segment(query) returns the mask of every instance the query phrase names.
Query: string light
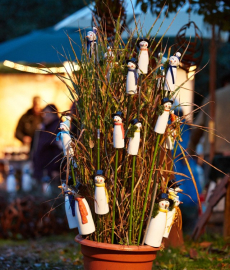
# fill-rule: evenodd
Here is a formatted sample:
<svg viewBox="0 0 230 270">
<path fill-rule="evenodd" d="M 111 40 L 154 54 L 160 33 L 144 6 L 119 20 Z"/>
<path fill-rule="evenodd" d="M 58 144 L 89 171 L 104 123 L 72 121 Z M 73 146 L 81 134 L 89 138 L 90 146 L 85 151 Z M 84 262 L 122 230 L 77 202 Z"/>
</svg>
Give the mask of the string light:
<svg viewBox="0 0 230 270">
<path fill-rule="evenodd" d="M 25 72 L 29 72 L 31 73 L 48 75 L 54 73 L 66 73 L 67 70 L 69 73 L 75 71 L 80 70 L 80 69 L 79 65 L 72 63 L 68 62 L 64 62 L 64 67 L 59 67 L 41 68 L 28 66 L 12 62 L 12 61 L 5 60 L 3 63 L 4 66 L 18 70 Z"/>
</svg>

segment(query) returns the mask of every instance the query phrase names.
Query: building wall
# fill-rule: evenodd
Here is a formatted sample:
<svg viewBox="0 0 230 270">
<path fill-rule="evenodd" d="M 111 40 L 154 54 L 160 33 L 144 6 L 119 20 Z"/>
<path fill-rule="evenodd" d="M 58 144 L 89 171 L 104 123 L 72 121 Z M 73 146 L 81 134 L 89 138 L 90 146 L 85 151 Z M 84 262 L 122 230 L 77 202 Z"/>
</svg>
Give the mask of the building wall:
<svg viewBox="0 0 230 270">
<path fill-rule="evenodd" d="M 57 107 L 59 111 L 69 110 L 71 103 L 69 96 L 68 90 L 65 86 L 55 75 L 48 75 L 26 74 L 0 74 L 0 144 L 0 157 L 6 146 L 14 146 L 16 147 L 21 145 L 20 141 L 14 138 L 14 134 L 16 126 L 21 115 L 25 113 L 31 107 L 32 103 L 32 98 L 36 95 L 40 96 L 42 100 L 42 106 L 44 107 L 50 103 L 54 103 Z"/>
</svg>

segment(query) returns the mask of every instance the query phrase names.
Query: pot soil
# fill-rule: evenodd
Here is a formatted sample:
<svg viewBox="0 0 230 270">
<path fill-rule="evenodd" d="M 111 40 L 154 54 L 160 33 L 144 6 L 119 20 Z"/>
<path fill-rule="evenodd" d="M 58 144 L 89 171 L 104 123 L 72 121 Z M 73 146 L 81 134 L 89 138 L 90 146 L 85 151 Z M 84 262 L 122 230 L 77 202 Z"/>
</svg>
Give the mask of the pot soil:
<svg viewBox="0 0 230 270">
<path fill-rule="evenodd" d="M 79 235 L 75 236 L 75 241 L 81 245 L 81 251 L 84 257 L 84 269 L 87 270 L 141 270 L 151 270 L 152 268 L 153 261 L 156 257 L 156 253 L 161 248 L 154 248 L 146 245 L 144 246 L 131 246 L 102 243 L 97 242 L 84 239 Z"/>
</svg>

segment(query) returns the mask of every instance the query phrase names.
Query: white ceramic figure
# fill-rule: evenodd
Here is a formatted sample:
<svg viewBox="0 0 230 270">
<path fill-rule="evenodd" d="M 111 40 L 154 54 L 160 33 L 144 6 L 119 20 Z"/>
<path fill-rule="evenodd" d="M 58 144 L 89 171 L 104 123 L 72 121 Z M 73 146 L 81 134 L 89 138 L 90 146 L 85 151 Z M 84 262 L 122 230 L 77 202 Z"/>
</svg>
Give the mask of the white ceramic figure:
<svg viewBox="0 0 230 270">
<path fill-rule="evenodd" d="M 17 190 L 17 183 L 14 173 L 15 173 L 14 170 L 13 166 L 10 166 L 9 171 L 9 173 L 6 179 L 6 191 L 10 193 L 16 192 Z"/>
<path fill-rule="evenodd" d="M 107 190 L 105 186 L 105 181 L 106 179 L 104 175 L 102 170 L 98 170 L 94 178 L 95 184 L 95 199 L 94 203 L 95 207 L 95 213 L 99 215 L 104 215 L 108 213 L 109 211 L 108 199 L 108 195 Z"/>
<path fill-rule="evenodd" d="M 141 74 L 146 74 L 148 73 L 149 57 L 148 51 L 149 41 L 148 39 L 139 39 L 137 45 L 139 48 L 140 49 L 138 57 L 138 73 Z"/>
<path fill-rule="evenodd" d="M 173 129 L 169 129 L 171 130 L 168 130 L 168 134 L 165 141 L 164 146 L 165 148 L 169 150 L 173 150 L 174 149 L 174 145 L 175 141 L 174 134 L 175 131 Z"/>
<path fill-rule="evenodd" d="M 137 155 L 138 153 L 140 141 L 140 130 L 142 126 L 141 122 L 137 119 L 133 119 L 131 122 L 132 126 L 138 127 L 137 128 L 134 133 L 134 137 L 130 137 L 127 151 L 129 155 Z"/>
<path fill-rule="evenodd" d="M 80 235 L 87 235 L 93 233 L 95 230 L 95 225 L 92 216 L 90 208 L 87 201 L 86 200 L 81 194 L 81 188 L 83 185 L 78 182 L 76 186 L 77 187 L 70 187 L 70 193 L 74 196 L 75 202 L 75 213 L 77 220 L 78 226 L 78 230 Z"/>
<path fill-rule="evenodd" d="M 167 131 L 167 136 L 164 144 L 165 148 L 169 150 L 173 150 L 175 142 L 175 141 L 177 134 L 177 130 L 176 126 L 180 124 L 180 117 L 179 117 L 173 113 L 175 112 L 173 111 L 174 110 L 170 111 L 170 117 L 171 123 L 173 123 L 174 124 L 170 126 L 170 130 L 169 127 Z M 181 138 L 178 139 L 181 140 Z"/>
<path fill-rule="evenodd" d="M 65 116 L 66 120 L 65 121 L 60 123 L 60 132 L 57 134 L 56 139 L 58 142 L 60 138 L 61 139 L 63 151 L 65 156 L 67 156 L 67 151 L 70 158 L 74 156 L 74 151 L 71 145 L 72 141 L 70 134 L 70 127 L 71 117 L 69 116 Z"/>
<path fill-rule="evenodd" d="M 30 174 L 30 169 L 28 164 L 26 164 L 23 169 L 22 181 L 21 186 L 22 184 L 22 190 L 26 192 L 32 191 L 31 190 L 33 186 L 33 180 Z"/>
<path fill-rule="evenodd" d="M 97 41 L 96 43 L 97 37 L 97 28 L 95 27 L 93 27 L 93 31 L 88 31 L 87 34 L 86 39 L 87 37 L 87 49 L 89 56 L 90 60 L 94 54 L 95 56 L 95 48 L 96 50 L 96 55 L 97 53 Z"/>
<path fill-rule="evenodd" d="M 41 180 L 42 184 L 42 188 L 43 194 L 47 195 L 45 196 L 50 196 L 52 194 L 51 179 L 48 175 L 48 172 L 46 170 L 43 172 L 43 176 Z"/>
<path fill-rule="evenodd" d="M 177 183 L 175 179 L 173 179 L 168 182 L 168 190 L 169 196 L 168 194 L 169 199 L 170 199 L 175 203 L 174 206 L 173 210 L 168 212 L 167 216 L 166 229 L 165 227 L 164 237 L 167 238 L 168 238 L 170 232 L 173 224 L 175 220 L 175 217 L 177 213 L 179 204 L 180 204 L 179 196 L 177 196 L 178 192 L 182 192 L 183 190 L 179 188 L 180 184 Z"/>
<path fill-rule="evenodd" d="M 107 51 L 104 55 L 104 59 L 106 60 L 107 64 L 107 70 L 108 68 L 107 72 L 106 77 L 109 83 L 110 79 L 111 73 L 112 66 L 113 68 L 113 63 L 114 55 L 110 46 L 108 46 L 107 49 Z"/>
<path fill-rule="evenodd" d="M 137 84 L 138 76 L 136 68 L 137 68 L 137 60 L 135 58 L 131 58 L 133 59 L 127 60 L 127 62 L 128 72 L 126 82 L 126 94 L 133 95 L 137 93 Z"/>
<path fill-rule="evenodd" d="M 165 70 L 163 66 L 162 66 L 158 69 L 160 70 L 160 74 L 158 74 L 164 77 L 158 78 L 157 88 L 161 87 L 160 86 L 160 82 L 162 86 L 163 84 L 164 86 L 165 76 Z M 159 53 L 158 56 L 159 59 L 161 59 L 160 63 L 164 65 L 164 64 L 167 60 L 168 59 L 161 54 L 163 53 Z"/>
<path fill-rule="evenodd" d="M 151 219 L 147 234 L 145 240 L 145 244 L 146 244 L 153 247 L 160 247 L 165 229 L 167 217 L 168 210 L 169 204 L 168 196 L 166 193 L 162 193 L 160 198 L 159 201 L 159 211 L 157 215 L 153 218 Z"/>
<path fill-rule="evenodd" d="M 180 203 L 179 196 L 175 196 L 173 200 L 175 204 L 174 209 L 173 207 L 172 211 L 168 211 L 167 216 L 167 218 L 165 230 L 163 237 L 168 238 L 169 235 L 173 224 L 175 219 L 177 208 L 175 207 L 178 207 Z"/>
<path fill-rule="evenodd" d="M 112 115 L 114 123 L 113 138 L 113 147 L 116 148 L 124 148 L 125 144 L 124 140 L 125 134 L 125 133 L 122 121 L 123 115 L 123 113 L 119 111 Z"/>
<path fill-rule="evenodd" d="M 68 222 L 69 227 L 70 229 L 77 228 L 78 226 L 77 217 L 76 219 L 75 210 L 75 200 L 73 195 L 69 194 L 69 187 L 66 183 L 66 180 L 62 180 L 62 185 L 57 187 L 60 188 L 63 190 L 65 198 L 65 209 L 66 215 Z"/>
<path fill-rule="evenodd" d="M 164 134 L 166 129 L 166 127 L 168 123 L 170 111 L 171 107 L 173 103 L 173 101 L 168 99 L 169 98 L 164 98 L 161 103 L 164 107 L 164 111 L 163 114 L 159 115 L 156 123 L 154 131 L 159 134 Z"/>
<path fill-rule="evenodd" d="M 164 90 L 170 91 L 174 91 L 175 89 L 175 85 L 177 73 L 177 67 L 179 66 L 180 62 L 180 57 L 181 55 L 178 51 L 175 56 L 171 56 L 169 59 L 169 66 L 166 75 L 164 87 Z"/>
</svg>

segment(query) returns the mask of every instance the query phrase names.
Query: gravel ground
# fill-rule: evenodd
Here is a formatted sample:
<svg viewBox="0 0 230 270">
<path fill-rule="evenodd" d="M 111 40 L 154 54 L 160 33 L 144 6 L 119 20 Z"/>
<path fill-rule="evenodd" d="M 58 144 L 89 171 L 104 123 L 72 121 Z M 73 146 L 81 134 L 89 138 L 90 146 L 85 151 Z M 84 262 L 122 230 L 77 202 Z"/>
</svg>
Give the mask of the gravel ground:
<svg viewBox="0 0 230 270">
<path fill-rule="evenodd" d="M 36 269 L 60 269 L 62 270 L 83 269 L 82 262 L 82 256 L 80 252 L 80 246 L 74 242 L 74 235 L 68 235 L 62 236 L 48 237 L 34 240 L 24 241 L 0 240 L 0 269 L 3 270 L 11 269 L 14 270 L 21 269 L 25 270 Z"/>
</svg>

